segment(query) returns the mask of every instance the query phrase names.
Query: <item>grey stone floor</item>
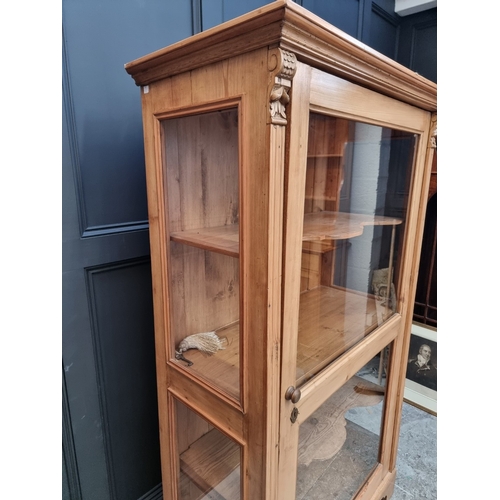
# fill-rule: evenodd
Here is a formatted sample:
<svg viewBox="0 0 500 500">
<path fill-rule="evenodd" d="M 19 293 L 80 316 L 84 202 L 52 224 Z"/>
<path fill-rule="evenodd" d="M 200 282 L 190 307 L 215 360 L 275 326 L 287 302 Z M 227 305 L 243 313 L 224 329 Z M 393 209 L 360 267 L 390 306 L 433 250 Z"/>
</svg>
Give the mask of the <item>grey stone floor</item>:
<svg viewBox="0 0 500 500">
<path fill-rule="evenodd" d="M 403 407 L 402 422 L 398 449 L 397 472 L 394 495 L 391 500 L 404 500 L 437 499 L 437 417 L 430 414 L 411 405 L 404 403 Z"/>
<path fill-rule="evenodd" d="M 378 404 L 366 407 L 355 407 L 345 413 L 345 441 L 339 452 L 329 458 L 313 460 L 308 463 L 299 463 L 297 485 L 296 500 L 350 500 L 377 462 L 380 428 L 383 406 L 383 401 Z M 398 447 L 397 472 L 394 493 L 390 500 L 437 500 L 437 417 L 407 403 L 403 403 L 400 437 Z M 203 498 L 203 500 L 229 498 L 236 498 L 236 496 L 225 497 L 214 491 Z M 315 425 L 323 425 L 319 420 Z"/>
<path fill-rule="evenodd" d="M 437 417 L 404 401 L 403 406 L 399 441 L 398 445 L 397 472 L 394 493 L 390 500 L 437 500 Z M 367 408 L 353 408 L 346 413 L 346 419 L 355 423 L 377 436 L 379 435 L 378 425 L 381 419 L 382 403 L 376 406 Z M 361 370 L 358 375 L 371 381 L 377 383 L 378 362 L 374 359 Z M 374 418 L 374 412 L 378 412 L 380 418 Z"/>
<path fill-rule="evenodd" d="M 299 453 L 297 480 L 296 500 L 350 500 L 377 463 L 380 431 L 384 401 L 375 400 L 371 406 L 354 406 L 343 414 L 345 424 L 344 441 L 342 446 L 333 451 L 324 436 L 331 436 L 338 432 L 338 427 L 332 427 L 332 421 L 338 418 L 328 401 L 319 408 L 305 424 L 304 440 L 305 454 Z M 395 486 L 391 500 L 437 500 L 437 417 L 408 403 L 403 403 L 398 453 Z M 377 382 L 378 362 L 370 362 L 357 375 L 371 382 Z"/>
<path fill-rule="evenodd" d="M 296 500 L 350 500 L 360 485 L 359 480 L 363 480 L 370 472 L 377 462 L 380 427 L 383 402 L 374 406 L 353 408 L 346 413 L 346 440 L 342 448 L 334 457 L 327 460 L 313 460 L 308 466 L 299 463 Z M 437 445 L 436 441 L 437 417 L 404 402 L 402 413 L 401 431 L 398 447 L 397 472 L 394 492 L 391 500 L 428 500 L 437 499 Z"/>
<path fill-rule="evenodd" d="M 397 473 L 394 492 L 391 500 L 432 500 L 437 499 L 437 417 L 407 403 L 403 403 L 401 427 L 398 448 Z M 345 418 L 377 436 L 380 431 L 372 424 L 378 420 L 373 418 L 373 412 L 382 410 L 382 403 L 369 409 L 359 408 L 348 411 Z M 371 413 L 368 419 L 368 409 Z"/>
<path fill-rule="evenodd" d="M 307 466 L 298 464 L 297 500 L 350 500 L 361 484 L 357 482 L 366 478 L 377 462 L 380 428 L 382 419 L 383 401 L 378 404 L 364 407 L 353 407 L 345 413 L 346 425 L 346 439 L 342 448 L 333 458 L 326 460 L 316 460 Z M 399 441 L 398 446 L 397 470 L 394 493 L 390 500 L 437 500 L 437 417 L 404 401 L 403 406 Z M 369 381 L 377 383 L 378 362 L 375 358 L 357 374 Z"/>
</svg>

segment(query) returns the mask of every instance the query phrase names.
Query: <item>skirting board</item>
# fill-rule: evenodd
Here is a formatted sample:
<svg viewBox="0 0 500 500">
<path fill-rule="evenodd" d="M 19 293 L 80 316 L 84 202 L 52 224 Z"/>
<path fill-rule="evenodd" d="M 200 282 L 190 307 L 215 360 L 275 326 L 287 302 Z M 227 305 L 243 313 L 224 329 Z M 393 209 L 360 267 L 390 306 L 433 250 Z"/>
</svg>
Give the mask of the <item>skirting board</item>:
<svg viewBox="0 0 500 500">
<path fill-rule="evenodd" d="M 138 500 L 163 500 L 162 482 L 148 492 L 139 498 Z"/>
</svg>

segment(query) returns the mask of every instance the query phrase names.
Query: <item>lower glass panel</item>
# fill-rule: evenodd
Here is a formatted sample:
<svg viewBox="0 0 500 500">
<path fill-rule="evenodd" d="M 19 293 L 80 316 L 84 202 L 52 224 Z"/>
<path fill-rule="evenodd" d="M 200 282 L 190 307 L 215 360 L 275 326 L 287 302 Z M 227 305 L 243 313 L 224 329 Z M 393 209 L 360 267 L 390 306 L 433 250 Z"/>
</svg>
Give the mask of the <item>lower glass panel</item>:
<svg viewBox="0 0 500 500">
<path fill-rule="evenodd" d="M 215 385 L 231 396 L 238 399 L 240 394 L 239 362 L 240 357 L 239 340 L 239 259 L 171 241 L 170 248 L 171 261 L 170 302 L 172 307 L 171 320 L 172 335 L 174 339 L 176 352 L 182 346 L 181 342 L 189 337 L 188 349 L 183 352 L 183 358 L 176 361 L 191 372 Z M 189 336 L 213 331 L 219 339 L 221 346 L 211 353 L 206 352 L 196 343 L 201 341 Z"/>
<path fill-rule="evenodd" d="M 296 500 L 325 499 L 350 500 L 364 483 L 378 463 L 380 439 L 384 400 L 384 389 L 388 354 L 386 349 L 364 367 L 322 405 L 300 426 L 296 494 Z"/>
<path fill-rule="evenodd" d="M 240 500 L 240 473 L 241 447 L 183 404 L 176 400 L 175 404 L 177 421 L 177 442 L 179 453 L 179 500 Z"/>
</svg>

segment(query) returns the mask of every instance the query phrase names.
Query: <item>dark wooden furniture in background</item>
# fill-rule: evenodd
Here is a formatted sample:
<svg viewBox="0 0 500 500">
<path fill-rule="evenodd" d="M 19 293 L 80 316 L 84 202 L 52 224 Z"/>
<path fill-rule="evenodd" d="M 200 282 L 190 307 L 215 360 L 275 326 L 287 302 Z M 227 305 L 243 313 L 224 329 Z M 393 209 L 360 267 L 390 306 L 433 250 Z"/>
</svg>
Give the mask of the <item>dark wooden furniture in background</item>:
<svg viewBox="0 0 500 500">
<path fill-rule="evenodd" d="M 434 151 L 430 183 L 427 201 L 427 207 L 424 230 L 416 294 L 413 318 L 415 322 L 437 328 L 437 135 L 436 137 L 436 147 Z"/>
</svg>

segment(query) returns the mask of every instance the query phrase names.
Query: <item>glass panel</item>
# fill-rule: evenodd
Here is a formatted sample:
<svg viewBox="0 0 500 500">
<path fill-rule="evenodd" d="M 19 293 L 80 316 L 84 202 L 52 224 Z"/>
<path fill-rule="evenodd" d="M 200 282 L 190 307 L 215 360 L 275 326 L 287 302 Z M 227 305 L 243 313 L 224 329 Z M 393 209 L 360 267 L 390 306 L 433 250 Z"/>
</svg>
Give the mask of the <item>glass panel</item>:
<svg viewBox="0 0 500 500">
<path fill-rule="evenodd" d="M 238 109 L 234 108 L 169 119 L 163 122 L 163 138 L 165 146 L 167 198 L 169 220 L 170 252 L 168 259 L 169 273 L 170 325 L 177 362 L 200 377 L 207 379 L 232 396 L 239 397 L 240 389 L 239 375 L 240 343 L 239 316 L 239 202 Z"/>
<path fill-rule="evenodd" d="M 241 446 L 216 429 L 205 420 L 175 399 L 175 406 L 177 426 L 177 443 L 179 455 L 179 500 L 240 500 L 240 476 Z"/>
<path fill-rule="evenodd" d="M 304 219 L 297 361 L 297 386 L 301 385 L 383 323 L 397 310 L 399 257 L 402 246 L 403 229 L 416 141 L 414 134 L 314 113 L 310 114 L 310 123 L 304 206 Z"/>
<path fill-rule="evenodd" d="M 338 500 L 350 500 L 363 484 L 378 463 L 384 399 L 385 372 L 386 360 L 381 354 L 371 361 L 315 411 L 300 427 L 296 492 L 296 500 L 302 500 L 334 498 Z"/>
</svg>

